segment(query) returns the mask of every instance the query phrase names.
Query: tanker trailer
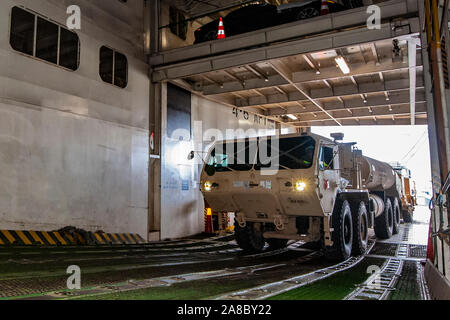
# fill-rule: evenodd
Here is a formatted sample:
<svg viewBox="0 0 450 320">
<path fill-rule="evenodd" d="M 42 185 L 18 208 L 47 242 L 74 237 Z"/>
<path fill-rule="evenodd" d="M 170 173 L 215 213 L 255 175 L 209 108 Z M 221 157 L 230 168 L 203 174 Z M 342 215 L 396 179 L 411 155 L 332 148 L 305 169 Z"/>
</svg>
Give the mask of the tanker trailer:
<svg viewBox="0 0 450 320">
<path fill-rule="evenodd" d="M 241 139 L 225 141 L 219 141 L 210 149 L 201 174 L 201 190 L 206 201 L 214 212 L 235 212 L 235 237 L 239 246 L 245 251 L 254 253 L 264 251 L 266 243 L 273 249 L 285 247 L 290 240 L 314 243 L 322 248 L 326 256 L 334 260 L 345 260 L 351 256 L 365 254 L 368 242 L 368 228 L 374 228 L 377 236 L 384 239 L 399 231 L 399 212 L 397 179 L 391 167 L 385 163 L 363 156 L 361 151 L 354 147 L 355 143 L 340 143 L 344 134 L 333 134 L 334 141 L 315 134 L 292 134 L 279 136 Z M 267 163 L 261 160 L 261 155 L 271 153 L 271 159 Z M 267 152 L 267 145 L 274 150 Z"/>
<path fill-rule="evenodd" d="M 392 167 L 387 163 L 363 156 L 361 170 L 363 187 L 369 191 L 369 211 L 374 219 L 374 230 L 377 237 L 383 239 L 389 239 L 393 234 L 397 234 L 399 230 L 401 211 L 399 200 L 401 196 L 401 180 Z"/>
</svg>

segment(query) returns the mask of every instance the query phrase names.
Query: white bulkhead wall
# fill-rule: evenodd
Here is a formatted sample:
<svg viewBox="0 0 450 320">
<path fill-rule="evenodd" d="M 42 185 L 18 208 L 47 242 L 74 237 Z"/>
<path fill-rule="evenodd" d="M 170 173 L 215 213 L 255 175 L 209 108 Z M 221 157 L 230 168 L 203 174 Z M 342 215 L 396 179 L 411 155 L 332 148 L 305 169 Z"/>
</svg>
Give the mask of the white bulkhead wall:
<svg viewBox="0 0 450 320">
<path fill-rule="evenodd" d="M 146 238 L 148 214 L 148 137 L 149 89 L 148 70 L 143 52 L 143 2 L 110 0 L 107 7 L 104 0 L 1 0 L 0 5 L 0 229 L 54 230 L 66 226 L 74 226 L 92 231 L 139 233 Z M 10 14 L 13 6 L 23 6 L 64 25 L 67 19 L 66 8 L 73 4 L 80 5 L 82 15 L 81 30 L 76 31 L 80 39 L 80 65 L 78 70 L 72 72 L 42 61 L 21 54 L 13 50 L 9 43 Z M 126 55 L 128 62 L 128 85 L 124 90 L 103 82 L 99 75 L 99 50 L 104 44 Z"/>
<path fill-rule="evenodd" d="M 161 204 L 161 239 L 175 238 L 189 236 L 200 233 L 204 231 L 204 200 L 200 190 L 199 179 L 203 165 L 200 158 L 206 159 L 206 153 L 212 145 L 212 141 L 204 141 L 199 146 L 198 142 L 207 137 L 204 133 L 211 129 L 217 129 L 225 134 L 227 129 L 240 129 L 247 134 L 249 128 L 255 133 L 264 134 L 273 134 L 276 123 L 265 121 L 255 122 L 254 115 L 250 114 L 248 119 L 240 112 L 236 115 L 230 107 L 214 102 L 193 94 L 191 99 L 192 105 L 192 113 L 191 117 L 192 129 L 191 141 L 180 141 L 174 140 L 167 136 L 166 124 L 167 100 L 163 98 L 162 109 L 163 120 L 162 133 Z M 191 151 L 196 151 L 196 160 L 188 160 L 188 156 Z M 163 85 L 162 96 L 167 98 L 166 85 Z M 284 128 L 283 133 L 291 132 L 292 128 Z M 239 139 L 246 135 L 238 135 Z"/>
</svg>

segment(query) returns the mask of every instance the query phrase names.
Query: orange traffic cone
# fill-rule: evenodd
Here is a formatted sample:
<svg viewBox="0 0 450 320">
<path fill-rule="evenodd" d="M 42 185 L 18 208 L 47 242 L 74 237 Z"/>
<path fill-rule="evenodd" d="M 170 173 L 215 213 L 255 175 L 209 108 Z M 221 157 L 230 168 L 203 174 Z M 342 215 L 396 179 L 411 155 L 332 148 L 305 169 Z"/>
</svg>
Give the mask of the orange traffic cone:
<svg viewBox="0 0 450 320">
<path fill-rule="evenodd" d="M 329 8 L 327 0 L 322 0 L 321 5 L 321 10 L 320 14 L 321 16 L 324 15 L 329 14 Z"/>
<path fill-rule="evenodd" d="M 218 31 L 217 39 L 224 39 L 226 38 L 225 34 L 224 25 L 222 17 L 220 17 L 220 19 Z"/>
</svg>

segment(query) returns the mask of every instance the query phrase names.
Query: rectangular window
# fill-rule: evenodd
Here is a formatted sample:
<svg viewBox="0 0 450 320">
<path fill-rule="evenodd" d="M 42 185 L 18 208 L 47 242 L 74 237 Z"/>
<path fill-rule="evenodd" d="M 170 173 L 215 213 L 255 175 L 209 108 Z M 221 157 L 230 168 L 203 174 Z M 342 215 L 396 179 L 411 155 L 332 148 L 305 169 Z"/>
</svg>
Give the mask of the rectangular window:
<svg viewBox="0 0 450 320">
<path fill-rule="evenodd" d="M 10 44 L 13 49 L 22 53 L 29 55 L 74 71 L 78 69 L 79 61 L 79 39 L 77 34 L 66 29 L 46 19 L 18 7 L 13 7 L 11 17 L 11 21 Z"/>
<path fill-rule="evenodd" d="M 327 147 L 322 147 L 321 150 L 320 155 L 320 159 L 319 164 L 320 170 L 334 169 L 334 152 L 333 148 Z"/>
<path fill-rule="evenodd" d="M 78 68 L 79 46 L 79 41 L 78 36 L 74 33 L 67 30 L 61 27 L 60 44 L 59 65 L 72 70 L 76 70 Z"/>
<path fill-rule="evenodd" d="M 35 15 L 16 7 L 12 8 L 12 17 L 11 26 L 10 43 L 13 49 L 29 55 L 33 55 L 34 47 Z"/>
<path fill-rule="evenodd" d="M 241 171 L 247 171 L 252 169 L 259 170 L 263 168 L 270 168 L 278 163 L 280 170 L 291 169 L 307 169 L 311 167 L 314 161 L 314 156 L 316 143 L 312 137 L 303 137 L 281 138 L 276 142 L 272 149 L 272 138 L 258 138 L 258 140 L 252 140 L 246 139 L 245 144 L 241 143 L 226 143 L 215 148 L 212 152 L 208 164 L 215 167 L 216 171 L 228 171 L 232 170 Z M 263 155 L 269 160 L 273 161 L 269 163 L 265 163 L 268 161 L 261 161 L 260 156 Z M 258 141 L 257 146 L 254 145 Z M 267 150 L 260 150 L 264 148 Z"/>
<path fill-rule="evenodd" d="M 37 24 L 36 49 L 36 57 L 52 63 L 57 64 L 58 56 L 58 46 L 59 28 L 57 25 L 38 17 Z"/>
<path fill-rule="evenodd" d="M 100 65 L 99 72 L 100 76 L 103 81 L 121 88 L 125 88 L 127 86 L 128 78 L 128 64 L 126 56 L 114 50 L 104 46 L 100 47 Z"/>
<path fill-rule="evenodd" d="M 125 88 L 127 85 L 127 73 L 128 67 L 127 58 L 123 54 L 116 52 L 115 53 L 115 62 L 114 69 L 115 67 L 114 76 L 114 85 L 115 85 L 121 88 Z"/>
<path fill-rule="evenodd" d="M 101 47 L 100 52 L 100 75 L 103 81 L 108 83 L 113 84 L 113 74 L 114 54 L 113 50 L 105 47 Z"/>
</svg>

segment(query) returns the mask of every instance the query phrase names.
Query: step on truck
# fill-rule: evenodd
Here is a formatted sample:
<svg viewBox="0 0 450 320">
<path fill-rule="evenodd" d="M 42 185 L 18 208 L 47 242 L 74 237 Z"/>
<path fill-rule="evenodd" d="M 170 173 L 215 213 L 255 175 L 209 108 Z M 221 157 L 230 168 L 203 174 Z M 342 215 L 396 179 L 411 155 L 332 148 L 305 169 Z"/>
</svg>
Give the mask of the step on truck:
<svg viewBox="0 0 450 320">
<path fill-rule="evenodd" d="M 289 240 L 302 241 L 319 245 L 324 251 L 326 256 L 334 260 L 346 260 L 352 255 L 360 255 L 365 253 L 368 245 L 368 229 L 373 228 L 378 238 L 387 239 L 399 232 L 401 213 L 402 182 L 399 176 L 389 164 L 364 156 L 361 151 L 355 147 L 356 143 L 343 143 L 343 134 L 331 134 L 333 140 L 314 134 L 293 134 L 279 136 L 241 139 L 218 142 L 210 149 L 201 174 L 201 190 L 206 201 L 214 212 L 235 212 L 235 236 L 238 244 L 245 252 L 262 252 L 267 244 L 273 249 L 281 248 L 287 246 Z"/>
</svg>

